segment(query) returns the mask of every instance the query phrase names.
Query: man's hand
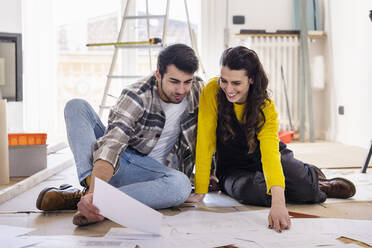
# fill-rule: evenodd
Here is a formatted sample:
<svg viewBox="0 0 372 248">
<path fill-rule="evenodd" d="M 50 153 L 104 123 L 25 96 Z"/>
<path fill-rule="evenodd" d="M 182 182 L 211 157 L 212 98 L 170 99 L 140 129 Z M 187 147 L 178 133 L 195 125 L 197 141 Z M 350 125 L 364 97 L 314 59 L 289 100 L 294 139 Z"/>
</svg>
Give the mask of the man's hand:
<svg viewBox="0 0 372 248">
<path fill-rule="evenodd" d="M 82 197 L 77 205 L 78 207 L 78 211 L 87 218 L 89 222 L 92 222 L 103 221 L 105 217 L 99 214 L 99 209 L 95 206 L 92 204 L 93 200 L 93 193 L 88 193 Z"/>
<path fill-rule="evenodd" d="M 89 222 L 96 222 L 104 220 L 103 216 L 99 214 L 99 209 L 93 205 L 93 197 L 95 178 L 97 177 L 107 182 L 109 181 L 112 176 L 114 171 L 113 166 L 109 163 L 105 161 L 101 160 L 97 160 L 94 165 L 93 170 L 91 176 L 91 183 L 89 186 L 89 192 L 81 198 L 78 204 L 78 210 L 82 215 L 86 217 Z"/>
<path fill-rule="evenodd" d="M 186 202 L 190 202 L 197 203 L 202 201 L 205 195 L 206 194 L 197 194 L 191 193 L 193 194 L 190 194 L 186 201 Z"/>
</svg>

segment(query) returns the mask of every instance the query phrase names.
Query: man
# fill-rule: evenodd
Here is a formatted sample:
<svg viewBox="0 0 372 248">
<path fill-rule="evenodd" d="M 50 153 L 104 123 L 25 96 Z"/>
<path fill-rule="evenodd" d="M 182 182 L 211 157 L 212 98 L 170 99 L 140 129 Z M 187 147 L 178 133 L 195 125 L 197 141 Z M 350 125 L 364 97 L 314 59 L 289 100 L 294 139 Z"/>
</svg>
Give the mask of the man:
<svg viewBox="0 0 372 248">
<path fill-rule="evenodd" d="M 94 188 L 94 178 L 97 177 L 109 183 L 128 195 L 153 208 L 160 209 L 178 205 L 186 201 L 191 192 L 190 178 L 194 166 L 197 116 L 198 112 L 199 97 L 203 84 L 202 80 L 192 75 L 198 68 L 198 61 L 193 50 L 188 45 L 176 44 L 168 47 L 161 51 L 158 57 L 158 63 L 156 73 L 144 81 L 136 83 L 123 90 L 117 103 L 110 111 L 107 130 L 95 112 L 87 102 L 77 99 L 72 100 L 67 103 L 65 109 L 65 119 L 69 144 L 74 156 L 80 184 L 89 190 L 84 192 L 74 189 L 69 185 L 63 185 L 59 188 L 49 187 L 40 192 L 36 205 L 40 210 L 79 209 L 72 220 L 75 225 L 84 225 L 103 220 L 103 216 L 99 215 L 99 210 L 92 204 Z"/>
</svg>

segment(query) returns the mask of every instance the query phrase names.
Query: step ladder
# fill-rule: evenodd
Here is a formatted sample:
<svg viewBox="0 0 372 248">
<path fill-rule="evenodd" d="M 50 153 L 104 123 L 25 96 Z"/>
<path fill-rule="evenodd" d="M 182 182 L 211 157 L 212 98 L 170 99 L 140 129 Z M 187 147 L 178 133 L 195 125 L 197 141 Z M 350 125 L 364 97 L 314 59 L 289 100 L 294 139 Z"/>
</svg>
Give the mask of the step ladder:
<svg viewBox="0 0 372 248">
<path fill-rule="evenodd" d="M 107 96 L 116 97 L 108 93 L 111 86 L 112 79 L 137 79 L 142 78 L 147 75 L 115 75 L 114 72 L 118 59 L 120 49 L 127 49 L 132 48 L 148 49 L 149 63 L 150 73 L 152 70 L 152 48 L 162 48 L 165 46 L 166 42 L 168 28 L 168 24 L 170 0 L 166 0 L 165 15 L 149 15 L 149 7 L 148 0 L 146 0 L 146 15 L 136 15 L 132 16 L 128 15 L 129 9 L 133 0 L 127 0 L 122 19 L 117 41 L 110 43 L 103 43 L 87 44 L 87 46 L 114 46 L 114 51 L 109 71 L 107 78 L 101 103 L 99 106 L 99 116 L 102 118 L 104 110 L 112 108 L 107 103 Z M 140 19 L 145 19 L 146 21 L 147 36 L 148 40 L 144 41 L 123 42 L 123 36 L 125 32 L 127 20 L 137 20 Z M 189 33 L 191 45 L 195 52 L 199 60 L 200 68 L 205 77 L 205 71 L 202 65 L 198 51 L 195 34 L 191 27 L 187 5 L 187 0 L 184 0 L 184 4 L 187 21 L 187 25 Z M 150 19 L 163 19 L 163 23 L 162 38 L 150 38 Z"/>
</svg>

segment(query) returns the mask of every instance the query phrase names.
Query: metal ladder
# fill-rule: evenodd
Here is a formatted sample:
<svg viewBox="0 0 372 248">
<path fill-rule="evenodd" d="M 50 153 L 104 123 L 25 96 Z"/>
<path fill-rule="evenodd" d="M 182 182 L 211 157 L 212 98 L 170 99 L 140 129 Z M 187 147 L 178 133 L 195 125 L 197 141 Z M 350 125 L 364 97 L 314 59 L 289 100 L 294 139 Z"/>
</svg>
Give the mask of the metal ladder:
<svg viewBox="0 0 372 248">
<path fill-rule="evenodd" d="M 108 94 L 111 84 L 112 79 L 131 79 L 140 78 L 144 76 L 130 75 L 114 75 L 115 66 L 117 62 L 120 49 L 127 48 L 148 48 L 150 71 L 152 71 L 152 61 L 151 48 L 161 48 L 165 47 L 168 28 L 168 23 L 170 0 L 166 0 L 166 7 L 164 15 L 149 15 L 149 7 L 148 0 L 146 0 L 146 15 L 139 15 L 129 16 L 128 13 L 130 5 L 133 0 L 127 0 L 121 23 L 120 29 L 118 35 L 117 41 L 112 43 L 105 43 L 87 44 L 87 46 L 114 46 L 114 51 L 109 71 L 107 77 L 103 95 L 101 103 L 99 106 L 99 115 L 102 119 L 103 112 L 105 109 L 109 109 L 112 107 L 107 105 L 107 96 L 113 97 L 112 95 Z M 146 19 L 147 35 L 148 41 L 121 42 L 123 37 L 127 20 L 132 20 L 134 19 Z M 164 19 L 163 23 L 162 38 L 150 38 L 150 19 Z M 195 36 L 191 27 L 189 19 L 189 15 L 187 5 L 187 0 L 184 0 L 185 12 L 186 10 L 187 24 L 188 28 L 190 37 L 191 45 L 194 50 L 199 60 L 199 62 L 200 58 L 197 48 Z M 205 76 L 205 72 L 204 68 L 200 62 L 200 68 Z"/>
</svg>

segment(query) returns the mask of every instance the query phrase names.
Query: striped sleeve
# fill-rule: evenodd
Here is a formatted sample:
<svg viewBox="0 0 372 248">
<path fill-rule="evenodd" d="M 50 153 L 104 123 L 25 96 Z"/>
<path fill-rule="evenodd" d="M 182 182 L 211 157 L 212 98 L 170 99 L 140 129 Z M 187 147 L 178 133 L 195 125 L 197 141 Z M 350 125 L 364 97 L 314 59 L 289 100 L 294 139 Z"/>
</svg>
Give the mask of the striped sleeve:
<svg viewBox="0 0 372 248">
<path fill-rule="evenodd" d="M 142 116 L 144 112 L 143 101 L 139 96 L 131 91 L 124 89 L 117 103 L 110 111 L 108 126 L 105 135 L 98 139 L 94 146 L 93 159 L 93 165 L 98 160 L 103 160 L 109 162 L 114 168 L 115 173 L 119 167 L 118 164 L 119 158 L 121 154 L 127 147 L 130 139 L 135 131 L 134 129 L 136 121 Z"/>
</svg>

